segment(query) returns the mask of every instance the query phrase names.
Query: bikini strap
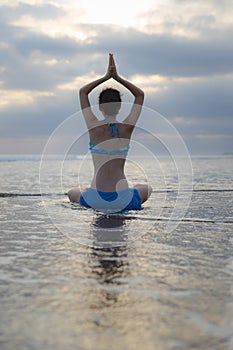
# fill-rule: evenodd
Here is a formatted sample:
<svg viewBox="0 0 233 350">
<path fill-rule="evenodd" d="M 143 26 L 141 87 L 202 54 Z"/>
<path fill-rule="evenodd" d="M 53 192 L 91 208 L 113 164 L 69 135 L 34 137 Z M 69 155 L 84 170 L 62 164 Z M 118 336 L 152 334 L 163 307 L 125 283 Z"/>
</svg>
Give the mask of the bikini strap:
<svg viewBox="0 0 233 350">
<path fill-rule="evenodd" d="M 107 121 L 108 126 L 107 130 L 110 131 L 111 138 L 112 137 L 118 136 L 119 139 L 122 140 L 121 136 L 119 132 L 118 122 L 116 121 L 111 121 L 107 118 L 105 118 L 106 123 Z"/>
</svg>

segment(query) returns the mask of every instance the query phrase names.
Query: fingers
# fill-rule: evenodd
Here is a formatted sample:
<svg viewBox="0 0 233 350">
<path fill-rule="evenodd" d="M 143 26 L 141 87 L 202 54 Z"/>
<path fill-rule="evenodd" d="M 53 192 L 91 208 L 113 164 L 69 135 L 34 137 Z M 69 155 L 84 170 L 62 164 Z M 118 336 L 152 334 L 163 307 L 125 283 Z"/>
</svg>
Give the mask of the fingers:
<svg viewBox="0 0 233 350">
<path fill-rule="evenodd" d="M 109 54 L 109 67 L 111 64 L 112 58 L 112 54 L 110 52 Z"/>
<path fill-rule="evenodd" d="M 109 53 L 109 64 L 112 65 L 113 63 L 113 54 L 111 53 Z"/>
<path fill-rule="evenodd" d="M 116 66 L 115 65 L 115 61 L 112 53 L 112 65 Z"/>
<path fill-rule="evenodd" d="M 108 72 L 107 72 L 110 77 L 116 77 L 117 75 L 117 71 L 114 58 L 112 53 L 109 53 L 109 59 Z"/>
</svg>

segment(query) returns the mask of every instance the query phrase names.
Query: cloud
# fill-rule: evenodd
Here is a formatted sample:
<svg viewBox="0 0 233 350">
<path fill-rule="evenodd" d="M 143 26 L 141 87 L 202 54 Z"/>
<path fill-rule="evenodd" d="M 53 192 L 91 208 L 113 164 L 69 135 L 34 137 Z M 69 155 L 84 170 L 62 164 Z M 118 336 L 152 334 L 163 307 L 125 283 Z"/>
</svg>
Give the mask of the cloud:
<svg viewBox="0 0 233 350">
<path fill-rule="evenodd" d="M 96 37 L 93 46 L 98 50 L 106 51 L 107 47 L 111 47 L 112 51 L 117 53 L 120 58 L 119 62 L 125 71 L 131 75 L 136 73 L 143 74 L 158 74 L 168 76 L 197 76 L 217 74 L 224 74 L 233 70 L 233 47 L 228 45 L 231 37 L 232 37 L 233 31 L 226 38 L 198 39 L 189 39 L 185 37 L 175 36 L 168 34 L 148 34 L 140 32 L 134 29 L 127 29 L 118 33 L 110 28 L 108 31 L 99 33 Z"/>
<path fill-rule="evenodd" d="M 1 98 L 0 107 L 1 137 L 45 137 L 65 118 L 79 108 L 76 90 L 88 81 L 105 73 L 109 52 L 115 52 L 119 73 L 131 80 L 145 90 L 146 94 L 145 104 L 163 114 L 172 121 L 185 138 L 192 137 L 193 141 L 204 142 L 204 138 L 195 135 L 220 135 L 217 142 L 226 135 L 225 146 L 230 146 L 228 135 L 233 133 L 232 115 L 233 111 L 233 48 L 232 44 L 233 26 L 230 16 L 233 6 L 229 1 L 225 0 L 222 7 L 214 0 L 201 1 L 169 0 L 166 6 L 160 2 L 149 12 L 138 15 L 138 26 L 130 27 L 107 24 L 82 23 L 64 7 L 51 3 L 30 3 L 18 2 L 17 6 L 0 6 L 1 35 L 0 40 L 0 90 Z M 129 100 L 129 96 L 123 88 L 125 100 Z M 209 136 L 209 140 L 214 143 L 217 138 Z M 97 89 L 93 94 L 96 101 Z"/>
<path fill-rule="evenodd" d="M 0 17 L 5 19 L 8 22 L 12 22 L 22 17 L 29 16 L 34 17 L 38 19 L 47 19 L 54 18 L 56 19 L 64 15 L 65 11 L 59 6 L 55 5 L 55 3 L 51 4 L 47 3 L 36 4 L 32 4 L 20 2 L 16 5 L 12 5 L 8 3 L 7 5 L 2 5 L 1 8 L 1 12 Z"/>
<path fill-rule="evenodd" d="M 1 94 L 0 107 L 6 108 L 10 105 L 14 104 L 16 106 L 23 105 L 27 105 L 27 106 L 34 103 L 37 97 L 44 96 L 49 96 L 49 97 L 53 96 L 53 93 L 44 91 L 42 92 L 38 91 L 24 90 L 11 90 L 9 95 L 9 90 L 4 90 L 2 89 L 0 90 Z"/>
<path fill-rule="evenodd" d="M 104 71 L 106 63 L 103 59 L 103 54 L 111 50 L 117 54 L 117 61 L 123 74 L 127 76 L 138 74 L 144 75 L 177 76 L 184 76 L 188 77 L 228 73 L 233 70 L 233 46 L 228 44 L 232 33 L 229 32 L 228 37 L 213 39 L 196 39 L 166 34 L 147 34 L 132 28 L 121 28 L 117 26 L 105 25 L 77 25 L 76 30 L 86 32 L 89 38 L 84 42 L 68 36 L 51 37 L 42 33 L 32 31 L 22 26 L 11 26 L 3 23 L 2 30 L 6 39 L 2 44 L 5 43 L 6 47 L 1 49 L 1 56 L 2 64 L 5 69 L 2 80 L 6 88 L 43 89 L 53 88 L 59 84 L 65 83 L 74 78 L 74 74 L 79 75 L 86 74 L 91 71 L 96 71 L 98 67 Z M 48 62 L 57 62 L 54 64 L 48 64 Z M 25 79 L 26 74 L 30 79 Z M 8 78 L 4 80 L 4 75 Z"/>
<path fill-rule="evenodd" d="M 169 116 L 184 116 L 188 118 L 203 118 L 207 119 L 220 118 L 224 116 L 228 118 L 232 118 L 233 106 L 233 100 L 232 96 L 233 86 L 233 75 L 221 76 L 204 77 L 197 79 L 176 79 L 174 78 L 166 81 L 167 89 L 162 89 L 157 93 L 148 94 L 148 103 L 157 107 Z"/>
<path fill-rule="evenodd" d="M 181 35 L 190 38 L 194 37 L 211 38 L 211 36 L 221 35 L 222 36 L 227 29 L 232 27 L 232 18 L 233 4 L 231 0 L 225 0 L 220 2 L 216 0 L 208 0 L 204 1 L 198 0 L 194 1 L 186 0 L 170 0 L 164 4 L 164 2 L 155 2 L 152 8 L 148 11 L 146 11 L 138 16 L 137 20 L 140 28 L 145 32 L 150 33 L 169 33 L 175 35 Z"/>
</svg>

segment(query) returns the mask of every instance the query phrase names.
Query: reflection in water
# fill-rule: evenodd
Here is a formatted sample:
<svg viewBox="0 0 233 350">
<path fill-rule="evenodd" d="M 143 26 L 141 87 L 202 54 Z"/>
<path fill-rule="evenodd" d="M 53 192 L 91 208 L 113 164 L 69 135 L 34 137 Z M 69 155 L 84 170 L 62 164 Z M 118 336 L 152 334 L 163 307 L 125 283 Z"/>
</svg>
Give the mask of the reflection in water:
<svg viewBox="0 0 233 350">
<path fill-rule="evenodd" d="M 92 248 L 91 257 L 91 261 L 92 275 L 96 281 L 99 288 L 99 293 L 95 290 L 95 308 L 101 310 L 103 306 L 111 307 L 113 304 L 117 304 L 120 300 L 122 303 L 122 289 L 120 288 L 122 283 L 121 279 L 126 277 L 127 273 L 125 272 L 129 269 L 126 268 L 128 264 L 127 259 L 127 251 L 125 247 L 117 247 L 113 248 L 101 248 L 103 249 Z"/>
<path fill-rule="evenodd" d="M 125 218 L 124 216 L 116 215 L 100 215 L 96 217 L 94 223 L 92 224 L 96 227 L 101 228 L 111 228 L 109 229 L 115 228 L 119 228 L 123 226 L 124 224 Z"/>
<path fill-rule="evenodd" d="M 94 238 L 93 245 L 96 247 L 101 247 L 106 248 L 111 247 L 122 246 L 127 244 L 127 239 L 128 237 L 125 222 L 125 217 L 121 215 L 100 215 L 102 214 L 96 216 L 92 224 L 91 229 Z"/>
<path fill-rule="evenodd" d="M 94 308 L 101 310 L 103 306 L 110 308 L 109 307 L 123 301 L 121 286 L 123 277 L 125 278 L 129 270 L 127 267 L 128 265 L 127 253 L 128 249 L 126 243 L 127 235 L 124 229 L 125 228 L 124 217 L 117 215 L 108 216 L 104 215 L 98 215 L 95 219 L 93 226 L 94 245 L 91 250 L 90 259 L 92 274 L 99 287 L 99 294 L 96 289 L 95 297 Z"/>
</svg>

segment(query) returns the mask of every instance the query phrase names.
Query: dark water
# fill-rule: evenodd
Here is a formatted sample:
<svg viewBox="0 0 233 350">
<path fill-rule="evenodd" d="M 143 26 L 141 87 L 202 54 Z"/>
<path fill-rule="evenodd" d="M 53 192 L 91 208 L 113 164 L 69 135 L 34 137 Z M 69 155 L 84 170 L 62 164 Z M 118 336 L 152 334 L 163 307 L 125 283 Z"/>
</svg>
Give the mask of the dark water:
<svg viewBox="0 0 233 350">
<path fill-rule="evenodd" d="M 233 159 L 229 157 L 193 158 L 194 187 L 189 208 L 181 222 L 175 217 L 176 228 L 170 232 L 166 229 L 171 209 L 175 202 L 177 193 L 173 171 L 166 160 L 161 161 L 167 174 L 166 185 L 160 183 L 156 176 L 151 178 L 154 190 L 151 198 L 140 213 L 131 212 L 124 217 L 106 218 L 93 212 L 70 204 L 60 189 L 56 175 L 56 161 L 48 164 L 47 179 L 49 186 L 42 187 L 43 197 L 40 193 L 41 187 L 38 181 L 39 161 L 1 161 L 0 205 L 1 231 L 0 281 L 1 305 L 0 348 L 4 350 L 13 349 L 84 349 L 162 349 L 199 349 L 208 350 L 233 349 L 233 258 L 232 254 L 233 240 Z M 75 161 L 69 160 L 65 166 L 63 177 L 64 193 L 73 185 Z M 107 225 L 111 226 L 111 234 L 121 240 L 122 245 L 105 247 L 102 243 L 106 239 Z M 132 181 L 140 181 L 140 176 L 134 168 Z M 89 180 L 84 177 L 83 182 Z"/>
</svg>

